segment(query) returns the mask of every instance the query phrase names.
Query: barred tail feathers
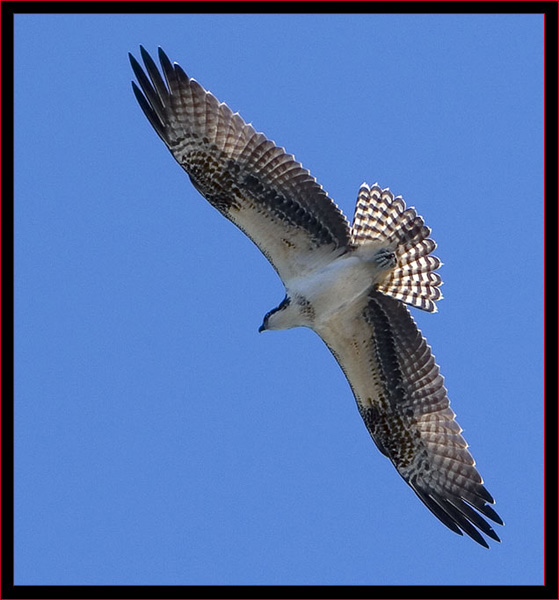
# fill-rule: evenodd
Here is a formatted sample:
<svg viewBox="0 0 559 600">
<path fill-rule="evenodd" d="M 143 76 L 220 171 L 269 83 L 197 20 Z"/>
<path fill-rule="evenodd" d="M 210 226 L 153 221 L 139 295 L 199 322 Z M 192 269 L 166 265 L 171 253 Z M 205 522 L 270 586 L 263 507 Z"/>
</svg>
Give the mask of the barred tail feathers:
<svg viewBox="0 0 559 600">
<path fill-rule="evenodd" d="M 413 207 L 407 208 L 402 197 L 393 195 L 388 188 L 382 190 L 377 184 L 370 186 L 363 184 L 359 191 L 351 233 L 351 240 L 354 245 L 361 245 L 370 242 L 380 242 L 393 249 L 396 256 L 396 265 L 381 283 L 376 286 L 378 290 L 394 298 L 426 311 L 433 312 L 437 311 L 436 302 L 443 297 L 439 287 L 443 283 L 440 275 L 435 272 L 442 264 L 439 259 L 431 255 L 437 244 L 429 237 L 431 230 L 424 223 Z"/>
</svg>

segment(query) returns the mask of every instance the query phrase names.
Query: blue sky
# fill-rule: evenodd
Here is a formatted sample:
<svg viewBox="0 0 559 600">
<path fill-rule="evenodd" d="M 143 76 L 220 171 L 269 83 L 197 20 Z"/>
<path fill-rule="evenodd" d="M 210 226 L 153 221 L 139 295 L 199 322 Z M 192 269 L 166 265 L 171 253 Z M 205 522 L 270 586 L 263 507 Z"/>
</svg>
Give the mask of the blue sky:
<svg viewBox="0 0 559 600">
<path fill-rule="evenodd" d="M 15 583 L 29 584 L 542 584 L 543 578 L 543 15 L 360 15 L 356 16 L 184 15 L 18 15 L 15 21 Z M 133 98 L 127 52 L 138 54 L 139 43 L 154 53 L 159 45 L 192 76 L 303 163 L 351 218 L 359 184 L 377 182 L 399 194 L 424 217 L 438 246 L 445 297 L 435 315 L 412 312 L 437 357 L 460 426 L 506 526 L 498 531 L 503 541 L 488 550 L 447 530 L 429 513 L 370 440 L 342 372 L 319 338 L 307 329 L 257 334 L 263 315 L 283 298 L 282 284 L 259 250 L 197 193 L 150 126 Z"/>
</svg>

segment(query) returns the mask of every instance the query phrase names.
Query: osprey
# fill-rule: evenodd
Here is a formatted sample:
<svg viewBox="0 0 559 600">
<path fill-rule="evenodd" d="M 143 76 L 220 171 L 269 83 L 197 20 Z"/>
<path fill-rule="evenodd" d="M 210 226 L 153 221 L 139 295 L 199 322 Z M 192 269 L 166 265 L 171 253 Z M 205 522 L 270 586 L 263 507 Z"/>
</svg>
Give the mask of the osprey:
<svg viewBox="0 0 559 600">
<path fill-rule="evenodd" d="M 499 542 L 499 537 L 483 516 L 502 525 L 502 520 L 490 505 L 495 502 L 484 486 L 451 407 L 437 363 L 405 304 L 433 313 L 440 298 L 439 260 L 431 255 L 436 246 L 422 218 L 399 197 L 375 184 L 360 187 L 352 226 L 314 178 L 297 161 L 210 94 L 159 49 L 161 72 L 145 49 L 140 46 L 145 72 L 132 55 L 128 55 L 139 86 L 132 82 L 134 94 L 152 126 L 185 171 L 196 189 L 224 216 L 240 228 L 269 259 L 287 290 L 284 300 L 265 316 L 260 331 L 306 326 L 316 331 L 332 352 L 350 383 L 360 413 L 375 443 L 431 512 L 456 534 L 465 533 L 485 547 L 489 546 L 480 532 Z"/>
</svg>

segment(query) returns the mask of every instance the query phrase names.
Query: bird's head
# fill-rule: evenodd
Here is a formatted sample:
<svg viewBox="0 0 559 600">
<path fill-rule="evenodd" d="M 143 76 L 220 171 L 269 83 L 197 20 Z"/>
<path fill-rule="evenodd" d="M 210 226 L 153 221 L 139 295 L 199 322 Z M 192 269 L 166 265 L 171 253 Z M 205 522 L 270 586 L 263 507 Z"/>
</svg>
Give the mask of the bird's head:
<svg viewBox="0 0 559 600">
<path fill-rule="evenodd" d="M 257 331 L 262 332 L 268 330 L 279 330 L 293 327 L 291 321 L 289 309 L 291 305 L 291 300 L 287 295 L 279 306 L 273 309 L 266 314 L 261 325 Z"/>
</svg>

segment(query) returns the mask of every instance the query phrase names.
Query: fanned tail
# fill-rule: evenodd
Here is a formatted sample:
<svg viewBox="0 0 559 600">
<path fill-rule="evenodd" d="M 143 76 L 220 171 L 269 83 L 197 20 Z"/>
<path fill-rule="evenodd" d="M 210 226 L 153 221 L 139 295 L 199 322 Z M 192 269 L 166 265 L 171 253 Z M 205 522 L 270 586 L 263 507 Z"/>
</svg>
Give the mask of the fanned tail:
<svg viewBox="0 0 559 600">
<path fill-rule="evenodd" d="M 407 208 L 402 197 L 393 195 L 388 188 L 382 189 L 376 184 L 370 186 L 364 183 L 359 191 L 351 233 L 351 240 L 354 245 L 362 245 L 372 242 L 379 242 L 393 250 L 396 258 L 396 265 L 377 286 L 378 290 L 394 298 L 426 311 L 433 312 L 437 311 L 436 302 L 443 297 L 439 287 L 443 282 L 436 270 L 443 263 L 431 254 L 436 248 L 436 244 L 429 236 L 431 231 L 413 207 Z"/>
</svg>

